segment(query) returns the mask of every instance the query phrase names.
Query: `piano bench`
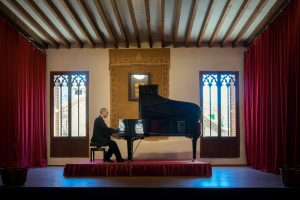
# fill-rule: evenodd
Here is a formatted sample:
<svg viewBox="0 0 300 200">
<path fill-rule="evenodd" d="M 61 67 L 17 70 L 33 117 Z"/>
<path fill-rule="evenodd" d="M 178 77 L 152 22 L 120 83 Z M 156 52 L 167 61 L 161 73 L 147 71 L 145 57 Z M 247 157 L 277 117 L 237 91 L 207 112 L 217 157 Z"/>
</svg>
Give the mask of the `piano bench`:
<svg viewBox="0 0 300 200">
<path fill-rule="evenodd" d="M 105 147 L 104 146 L 98 147 L 92 143 L 90 145 L 90 162 L 96 161 L 95 160 L 95 151 L 102 151 L 103 153 L 103 158 L 105 157 L 106 151 Z"/>
</svg>

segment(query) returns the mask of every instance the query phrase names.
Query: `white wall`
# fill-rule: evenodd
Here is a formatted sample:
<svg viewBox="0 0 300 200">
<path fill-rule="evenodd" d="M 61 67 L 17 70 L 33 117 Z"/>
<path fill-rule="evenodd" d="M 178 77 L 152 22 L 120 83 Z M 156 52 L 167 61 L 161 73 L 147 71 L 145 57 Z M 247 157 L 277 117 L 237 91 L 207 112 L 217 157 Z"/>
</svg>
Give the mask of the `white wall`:
<svg viewBox="0 0 300 200">
<path fill-rule="evenodd" d="M 244 55 L 244 48 L 187 48 L 179 49 L 174 47 L 171 51 L 170 83 L 170 99 L 192 102 L 199 105 L 200 92 L 199 83 L 199 71 L 239 71 L 239 80 L 240 124 L 240 158 L 236 159 L 208 159 L 200 158 L 201 161 L 208 161 L 215 165 L 219 165 L 226 164 L 231 165 L 242 164 L 246 164 L 244 137 L 244 81 L 243 65 Z M 182 142 L 181 146 L 184 146 L 186 150 L 190 150 L 190 144 Z M 198 141 L 198 150 L 200 145 Z M 199 157 L 199 149 L 198 152 L 197 157 Z"/>
<path fill-rule="evenodd" d="M 224 164 L 233 165 L 246 163 L 244 147 L 244 133 L 243 80 L 243 48 L 171 48 L 170 79 L 170 99 L 195 103 L 199 105 L 199 71 L 204 70 L 215 71 L 220 70 L 235 71 L 239 71 L 240 79 L 240 115 L 241 149 L 240 158 L 234 159 L 207 159 L 199 158 L 199 146 L 200 142 L 197 143 L 197 160 L 208 161 L 215 165 Z M 76 70 L 89 71 L 90 75 L 90 83 L 89 87 L 90 91 L 89 102 L 89 132 L 91 138 L 93 127 L 93 122 L 99 112 L 99 108 L 104 106 L 110 108 L 109 77 L 109 57 L 107 49 L 50 49 L 46 51 L 47 57 L 47 131 L 48 165 L 63 165 L 67 163 L 79 162 L 88 160 L 88 158 L 50 158 L 50 100 L 49 83 L 50 71 L 67 71 Z M 183 137 L 159 137 L 155 138 L 149 138 L 139 141 L 134 141 L 134 149 L 138 145 L 134 155 L 134 159 L 183 159 L 188 160 L 192 158 L 192 147 L 190 139 Z M 118 143 L 124 159 L 127 157 L 126 140 L 116 140 Z M 98 153 L 95 158 L 101 158 L 101 152 Z M 109 126 L 109 117 L 107 121 Z"/>
<path fill-rule="evenodd" d="M 46 51 L 47 59 L 47 86 L 47 98 L 47 151 L 48 165 L 63 165 L 67 163 L 72 163 L 76 161 L 84 161 L 88 158 L 50 158 L 50 91 L 49 87 L 50 83 L 50 71 L 89 71 L 89 132 L 91 136 L 93 128 L 93 122 L 97 115 L 98 116 L 100 107 L 106 106 L 109 108 L 110 103 L 109 80 L 109 58 L 107 49 L 49 49 Z"/>
</svg>

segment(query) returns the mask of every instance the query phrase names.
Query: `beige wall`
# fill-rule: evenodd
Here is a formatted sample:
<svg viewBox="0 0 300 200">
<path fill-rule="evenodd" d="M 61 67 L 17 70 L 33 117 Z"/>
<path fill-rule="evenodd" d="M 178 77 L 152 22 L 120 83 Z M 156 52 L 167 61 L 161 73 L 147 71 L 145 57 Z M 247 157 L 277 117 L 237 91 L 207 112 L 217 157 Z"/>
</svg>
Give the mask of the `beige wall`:
<svg viewBox="0 0 300 200">
<path fill-rule="evenodd" d="M 215 165 L 228 164 L 228 165 L 245 164 L 244 137 L 244 130 L 243 83 L 243 48 L 191 48 L 187 49 L 181 48 L 172 48 L 171 53 L 169 98 L 171 99 L 195 103 L 199 105 L 199 71 L 204 70 L 216 71 L 217 70 L 226 70 L 239 71 L 240 79 L 240 100 L 241 104 L 240 108 L 241 148 L 240 158 L 234 159 L 207 159 L 199 158 L 200 141 L 197 144 L 197 160 L 204 161 L 208 161 Z M 93 122 L 99 112 L 100 107 L 105 106 L 109 108 L 110 104 L 109 83 L 109 57 L 107 49 L 74 49 L 70 50 L 64 49 L 50 49 L 46 51 L 47 55 L 47 131 L 48 165 L 60 165 L 88 160 L 88 158 L 50 158 L 50 145 L 49 141 L 50 135 L 49 86 L 50 71 L 58 71 L 81 70 L 90 72 L 89 118 L 89 131 L 91 137 L 93 126 Z M 140 143 L 134 154 L 134 159 L 184 159 L 189 160 L 192 156 L 192 147 L 190 139 L 182 137 L 169 137 L 156 140 L 150 138 L 134 142 L 134 150 L 138 143 Z M 127 157 L 126 140 L 116 140 L 118 143 L 124 159 Z M 101 152 L 95 156 L 101 159 Z M 108 125 L 110 120 L 107 120 Z"/>
</svg>

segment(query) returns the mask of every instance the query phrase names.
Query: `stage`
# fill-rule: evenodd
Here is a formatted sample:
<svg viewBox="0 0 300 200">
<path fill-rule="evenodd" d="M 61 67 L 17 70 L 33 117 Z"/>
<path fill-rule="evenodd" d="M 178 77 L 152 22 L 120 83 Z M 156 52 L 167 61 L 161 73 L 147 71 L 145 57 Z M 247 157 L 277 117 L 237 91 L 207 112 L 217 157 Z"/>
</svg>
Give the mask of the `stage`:
<svg viewBox="0 0 300 200">
<path fill-rule="evenodd" d="M 86 162 L 80 163 L 66 164 L 64 171 L 64 177 L 86 177 L 109 176 L 182 176 L 205 177 L 211 177 L 212 173 L 211 163 L 197 161 L 173 160 L 135 160 L 130 162 L 128 161 L 121 163 L 113 162 L 115 163 L 105 163 L 101 160 L 97 160 L 94 162 Z"/>
<path fill-rule="evenodd" d="M 247 199 L 251 200 L 259 198 L 272 199 L 276 198 L 287 199 L 299 195 L 299 188 L 285 187 L 279 175 L 267 173 L 256 170 L 243 166 L 220 167 L 212 166 L 212 177 L 176 176 L 116 176 L 94 177 L 67 177 L 63 176 L 64 170 L 64 166 L 56 167 L 50 166 L 43 168 L 35 168 L 29 169 L 28 174 L 27 181 L 24 186 L 11 187 L 3 186 L 0 179 L 0 193 L 2 197 L 17 198 L 43 199 L 77 199 L 81 200 L 86 199 L 122 199 L 141 200 L 160 199 L 164 200 L 169 199 L 175 200 L 192 199 L 229 199 L 234 200 Z"/>
</svg>

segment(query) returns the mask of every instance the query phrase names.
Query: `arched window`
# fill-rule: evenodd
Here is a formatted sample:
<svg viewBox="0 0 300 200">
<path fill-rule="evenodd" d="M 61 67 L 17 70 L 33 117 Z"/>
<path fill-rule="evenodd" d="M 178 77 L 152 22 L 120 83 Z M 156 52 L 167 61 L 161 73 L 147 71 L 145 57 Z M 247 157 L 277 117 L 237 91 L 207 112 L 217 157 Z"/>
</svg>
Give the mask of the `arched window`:
<svg viewBox="0 0 300 200">
<path fill-rule="evenodd" d="M 77 147 L 86 146 L 85 143 L 88 145 L 88 124 L 88 72 L 83 72 L 52 72 L 50 80 L 51 90 L 51 100 L 50 104 L 51 110 L 51 156 L 76 156 L 72 150 L 72 146 L 76 144 L 73 143 L 80 143 L 80 141 L 85 141 L 81 144 Z"/>
<path fill-rule="evenodd" d="M 226 146 L 226 137 L 228 141 L 239 141 L 239 122 L 238 113 L 239 107 L 238 102 L 238 72 L 222 72 L 200 72 L 200 102 L 203 113 L 202 118 L 203 137 L 203 141 L 210 141 L 203 145 L 204 147 L 209 144 L 212 145 L 217 145 L 221 143 L 219 142 L 225 141 L 221 146 Z M 209 155 L 213 157 L 224 157 L 220 154 L 227 154 L 223 152 L 227 148 L 220 150 L 210 150 L 204 149 L 203 152 L 214 151 L 218 151 Z M 229 145 L 228 149 L 233 149 L 232 146 Z M 235 155 L 239 154 L 239 150 L 237 153 L 231 153 Z M 239 145 L 235 149 L 239 149 Z M 203 153 L 202 156 L 207 157 Z M 216 143 L 212 142 L 216 140 Z M 227 142 L 232 144 L 233 142 Z"/>
</svg>

